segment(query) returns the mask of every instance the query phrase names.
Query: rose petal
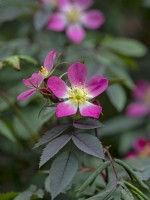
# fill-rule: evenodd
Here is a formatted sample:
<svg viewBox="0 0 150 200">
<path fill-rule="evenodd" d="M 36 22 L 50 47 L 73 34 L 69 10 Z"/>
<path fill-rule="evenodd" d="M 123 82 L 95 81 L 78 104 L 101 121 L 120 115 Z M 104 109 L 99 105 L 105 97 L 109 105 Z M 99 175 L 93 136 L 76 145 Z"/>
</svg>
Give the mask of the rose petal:
<svg viewBox="0 0 150 200">
<path fill-rule="evenodd" d="M 126 156 L 127 159 L 133 159 L 137 158 L 137 154 L 133 152 L 129 152 Z"/>
<path fill-rule="evenodd" d="M 44 66 L 48 71 L 49 73 L 53 67 L 54 61 L 56 56 L 56 52 L 57 51 L 53 50 L 49 52 L 46 57 L 44 61 Z"/>
<path fill-rule="evenodd" d="M 134 98 L 138 100 L 144 100 L 145 96 L 146 97 L 148 90 L 150 90 L 150 84 L 148 82 L 144 81 L 140 81 L 136 83 L 136 85 L 135 89 L 133 93 Z"/>
<path fill-rule="evenodd" d="M 70 25 L 67 29 L 66 33 L 69 39 L 73 41 L 73 42 L 78 44 L 79 43 L 84 39 L 85 35 L 84 29 L 79 25 L 77 24 L 72 24 L 74 25 Z"/>
<path fill-rule="evenodd" d="M 56 109 L 56 116 L 59 117 L 63 117 L 75 114 L 77 111 L 78 105 L 74 104 L 69 100 L 58 104 L 57 108 Z"/>
<path fill-rule="evenodd" d="M 108 85 L 108 80 L 100 75 L 96 75 L 94 76 L 88 81 L 87 85 L 86 89 L 87 88 L 90 94 L 91 99 L 92 98 L 97 96 L 107 89 Z"/>
<path fill-rule="evenodd" d="M 75 3 L 81 10 L 84 10 L 88 8 L 93 4 L 93 0 L 76 0 Z"/>
<path fill-rule="evenodd" d="M 79 85 L 84 85 L 87 78 L 88 71 L 87 70 L 86 66 L 84 64 L 77 62 L 75 63 L 73 63 L 68 69 L 68 76 L 69 80 L 72 85 L 81 86 Z"/>
<path fill-rule="evenodd" d="M 67 22 L 66 19 L 65 15 L 60 13 L 55 13 L 53 14 L 52 14 L 49 20 L 47 25 L 47 29 L 50 29 L 51 30 L 60 32 L 64 30 Z"/>
<path fill-rule="evenodd" d="M 27 90 L 23 92 L 19 95 L 18 94 L 17 100 L 20 101 L 25 99 L 28 98 L 33 95 L 36 91 L 35 89 L 31 89 Z"/>
<path fill-rule="evenodd" d="M 91 10 L 93 11 L 89 11 L 85 13 L 82 17 L 82 22 L 86 28 L 93 29 L 97 29 L 104 23 L 105 19 L 103 13 L 97 10 Z"/>
<path fill-rule="evenodd" d="M 34 86 L 37 87 L 39 87 L 43 81 L 44 80 L 44 76 L 40 73 L 38 72 L 34 72 L 36 73 L 33 73 L 31 77 L 26 79 L 23 79 L 23 82 L 27 87 L 34 88 Z"/>
<path fill-rule="evenodd" d="M 47 84 L 48 86 L 55 95 L 56 97 L 61 98 L 66 98 L 70 96 L 68 94 L 69 88 L 63 80 L 58 77 L 54 76 L 53 76 L 49 78 L 47 82 Z"/>
<path fill-rule="evenodd" d="M 58 5 L 59 9 L 63 11 L 67 11 L 71 6 L 71 4 L 70 0 L 58 0 Z"/>
<path fill-rule="evenodd" d="M 149 106 L 142 103 L 132 103 L 128 105 L 126 112 L 128 116 L 135 117 L 142 117 L 147 115 L 150 111 L 150 107 Z"/>
<path fill-rule="evenodd" d="M 134 150 L 138 153 L 147 145 L 148 145 L 148 141 L 144 138 L 138 138 L 135 142 L 134 146 Z"/>
<path fill-rule="evenodd" d="M 87 102 L 84 104 L 79 105 L 79 109 L 82 116 L 87 116 L 95 118 L 99 118 L 99 116 L 102 111 L 102 107 L 100 106 L 95 105 L 89 102 Z"/>
</svg>

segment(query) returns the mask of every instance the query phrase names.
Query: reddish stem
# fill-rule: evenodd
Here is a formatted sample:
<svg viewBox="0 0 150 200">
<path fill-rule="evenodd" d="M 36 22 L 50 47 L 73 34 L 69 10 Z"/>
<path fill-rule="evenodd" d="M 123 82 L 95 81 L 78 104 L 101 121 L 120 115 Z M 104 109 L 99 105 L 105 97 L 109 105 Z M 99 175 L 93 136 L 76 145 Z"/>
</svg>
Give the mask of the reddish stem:
<svg viewBox="0 0 150 200">
<path fill-rule="evenodd" d="M 113 159 L 110 153 L 108 148 L 106 147 L 104 147 L 104 152 L 106 152 L 109 158 L 114 172 L 117 180 L 119 179 L 115 168 Z"/>
<path fill-rule="evenodd" d="M 83 171 L 96 171 L 96 168 L 86 167 L 81 167 L 80 170 Z M 101 176 L 102 176 L 103 180 L 106 182 L 107 179 L 105 174 L 103 173 L 98 174 Z"/>
</svg>

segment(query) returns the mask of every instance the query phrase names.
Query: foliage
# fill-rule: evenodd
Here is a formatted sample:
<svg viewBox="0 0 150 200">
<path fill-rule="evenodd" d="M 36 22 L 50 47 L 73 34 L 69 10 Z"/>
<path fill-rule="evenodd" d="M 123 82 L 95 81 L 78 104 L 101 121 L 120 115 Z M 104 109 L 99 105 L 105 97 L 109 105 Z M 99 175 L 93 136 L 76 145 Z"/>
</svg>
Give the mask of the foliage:
<svg viewBox="0 0 150 200">
<path fill-rule="evenodd" d="M 102 199 L 129 200 L 136 199 L 149 199 L 150 195 L 148 190 L 150 186 L 150 172 L 149 168 L 150 164 L 149 159 L 137 157 L 133 160 L 124 159 L 129 151 L 133 148 L 134 140 L 142 136 L 147 138 L 150 130 L 150 121 L 149 116 L 136 118 L 126 116 L 126 106 L 131 100 L 131 93 L 135 86 L 134 82 L 139 79 L 149 79 L 149 5 L 149 0 L 139 1 L 121 1 L 117 0 L 115 4 L 109 0 L 105 1 L 94 1 L 93 7 L 100 10 L 104 13 L 106 21 L 100 30 L 87 31 L 85 40 L 80 44 L 75 44 L 68 40 L 63 32 L 59 33 L 47 30 L 46 25 L 50 16 L 58 8 L 51 6 L 42 4 L 41 1 L 6 0 L 0 2 L 0 79 L 0 125 L 1 145 L 0 149 L 1 161 L 0 167 L 2 176 L 0 182 L 1 186 L 0 199 L 4 200 L 65 199 L 91 200 Z M 57 98 L 52 104 L 50 98 L 41 92 L 21 102 L 17 102 L 17 97 L 25 88 L 22 83 L 22 79 L 26 79 L 34 72 L 40 70 L 41 63 L 43 63 L 44 57 L 51 49 L 56 49 L 58 53 L 54 65 L 54 69 L 53 73 L 67 82 L 66 72 L 71 63 L 78 62 L 83 63 L 88 67 L 89 77 L 95 74 L 100 74 L 109 80 L 109 87 L 104 93 L 97 98 L 96 105 L 101 105 L 103 109 L 100 119 L 94 119 L 90 117 L 83 117 L 79 116 L 67 118 L 55 119 L 55 112 L 57 104 Z M 40 169 L 38 169 L 38 161 L 40 160 Z M 112 159 L 116 157 L 120 159 Z"/>
</svg>

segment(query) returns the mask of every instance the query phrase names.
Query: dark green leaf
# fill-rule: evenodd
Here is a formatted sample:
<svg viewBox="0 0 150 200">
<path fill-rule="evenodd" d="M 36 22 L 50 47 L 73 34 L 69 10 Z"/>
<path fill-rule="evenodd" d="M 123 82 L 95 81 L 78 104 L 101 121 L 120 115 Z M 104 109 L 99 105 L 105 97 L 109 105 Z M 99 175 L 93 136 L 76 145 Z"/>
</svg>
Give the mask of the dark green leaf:
<svg viewBox="0 0 150 200">
<path fill-rule="evenodd" d="M 134 200 L 134 198 L 132 194 L 129 190 L 123 189 L 121 191 L 122 199 L 125 200 Z"/>
<path fill-rule="evenodd" d="M 72 139 L 75 145 L 82 151 L 88 154 L 99 158 L 104 159 L 104 155 L 103 148 L 100 141 L 99 142 L 98 138 L 92 135 L 87 134 L 83 133 L 75 133 L 72 137 Z"/>
<path fill-rule="evenodd" d="M 18 56 L 20 60 L 25 62 L 27 64 L 33 65 L 37 65 L 37 61 L 31 57 L 26 55 L 18 55 Z"/>
<path fill-rule="evenodd" d="M 53 128 L 49 131 L 48 131 L 39 139 L 38 143 L 35 144 L 34 148 L 36 148 L 48 142 L 58 136 L 62 133 L 71 126 L 69 125 L 71 124 L 67 124 L 63 125 L 60 125 Z"/>
<path fill-rule="evenodd" d="M 79 193 L 80 193 L 86 189 L 87 189 L 87 188 L 90 184 L 94 182 L 94 181 L 97 177 L 98 175 L 99 177 L 100 172 L 101 174 L 103 170 L 110 166 L 111 163 L 108 161 L 107 161 L 104 163 L 95 170 L 87 179 L 80 187 L 77 191 Z"/>
<path fill-rule="evenodd" d="M 40 11 L 35 14 L 34 19 L 34 25 L 37 30 L 39 30 L 44 27 L 47 23 L 50 17 L 51 11 L 49 9 L 45 9 L 45 10 Z"/>
<path fill-rule="evenodd" d="M 68 185 L 71 181 L 75 175 L 78 168 L 78 163 L 76 159 L 72 154 L 71 152 L 64 152 L 55 159 L 52 164 L 50 171 L 50 180 L 51 194 L 54 199 L 58 194 L 59 194 L 65 190 Z"/>
<path fill-rule="evenodd" d="M 124 91 L 124 90 L 121 85 L 117 84 L 116 84 L 114 85 L 113 85 L 109 87 L 108 88 L 106 92 L 107 92 L 107 96 L 108 95 L 111 102 L 118 111 L 122 111 L 126 103 L 126 95 Z"/>
<path fill-rule="evenodd" d="M 138 199 L 143 200 L 149 200 L 149 198 L 140 190 L 136 187 L 130 183 L 124 180 L 122 180 L 122 181 L 129 190 L 132 191 L 133 195 L 134 193 L 138 198 Z M 142 198 L 139 198 L 140 196 Z"/>
<path fill-rule="evenodd" d="M 105 122 L 105 126 L 101 131 L 101 135 L 108 136 L 115 134 L 122 133 L 122 129 L 125 132 L 126 131 L 139 126 L 143 123 L 143 119 L 126 117 L 124 116 L 118 116 L 120 117 L 115 117 L 112 119 Z"/>
<path fill-rule="evenodd" d="M 8 127 L 7 124 L 4 124 L 6 123 L 1 120 L 0 121 L 0 133 L 6 137 L 13 142 L 16 142 L 16 138 L 15 137 L 11 131 Z"/>
<path fill-rule="evenodd" d="M 32 197 L 36 197 L 37 199 L 37 197 L 41 199 L 42 199 L 44 194 L 42 190 L 41 189 L 37 189 L 37 187 L 33 185 L 31 185 L 27 190 L 19 194 L 14 200 L 31 200 Z"/>
<path fill-rule="evenodd" d="M 127 38 L 114 38 L 110 40 L 106 40 L 102 42 L 102 45 L 105 47 L 115 51 L 118 53 L 122 54 L 127 56 L 140 57 L 145 55 L 147 51 L 146 47 L 140 42 L 136 40 Z"/>
<path fill-rule="evenodd" d="M 101 122 L 95 119 L 89 118 L 81 118 L 83 119 L 76 120 L 73 124 L 74 127 L 80 129 L 90 129 L 99 128 L 103 126 Z"/>
<path fill-rule="evenodd" d="M 132 180 L 133 181 L 137 181 L 139 185 L 145 189 L 149 190 L 149 188 L 140 178 L 133 170 L 131 167 L 121 160 L 117 159 L 115 159 L 115 162 L 124 168 Z"/>
<path fill-rule="evenodd" d="M 1 12 L 0 18 L 0 22 L 4 22 L 13 20 L 18 17 L 22 15 L 29 15 L 27 14 L 31 13 L 31 9 L 28 7 L 24 5 L 25 6 L 19 5 L 19 4 L 24 1 L 19 0 L 21 1 L 15 0 L 4 0 L 6 1 L 1 1 L 0 4 L 0 14 Z"/>
<path fill-rule="evenodd" d="M 49 160 L 57 153 L 68 143 L 71 138 L 71 136 L 69 135 L 63 135 L 55 139 L 48 143 L 44 150 L 43 149 L 43 153 L 42 153 L 40 161 L 39 166 L 40 167 L 44 164 Z"/>
<path fill-rule="evenodd" d="M 110 200 L 110 199 L 115 191 L 116 190 L 116 186 L 114 187 L 113 187 L 109 189 L 108 189 L 105 191 L 101 192 L 98 194 L 90 198 L 86 199 L 87 200 Z"/>
</svg>

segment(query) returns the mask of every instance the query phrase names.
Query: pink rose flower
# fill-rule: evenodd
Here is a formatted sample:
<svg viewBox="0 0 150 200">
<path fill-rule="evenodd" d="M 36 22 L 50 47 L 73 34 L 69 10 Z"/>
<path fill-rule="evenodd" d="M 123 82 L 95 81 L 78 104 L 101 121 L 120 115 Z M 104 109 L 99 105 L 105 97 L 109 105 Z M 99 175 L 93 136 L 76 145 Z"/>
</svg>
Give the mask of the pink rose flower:
<svg viewBox="0 0 150 200">
<path fill-rule="evenodd" d="M 79 43 L 83 40 L 85 36 L 85 32 L 83 28 L 83 26 L 87 28 L 92 29 L 94 30 L 99 28 L 104 22 L 105 21 L 103 13 L 98 10 L 94 10 L 86 11 L 92 4 L 94 0 L 58 0 L 58 11 L 52 14 L 47 25 L 47 28 L 54 31 L 60 32 L 65 30 L 66 28 L 66 33 L 69 39 L 73 41 L 75 43 Z"/>
<path fill-rule="evenodd" d="M 105 91 L 108 86 L 108 80 L 100 75 L 96 75 L 87 81 L 87 77 L 88 73 L 86 66 L 83 64 L 78 62 L 73 64 L 68 68 L 68 78 L 71 84 L 69 88 L 66 84 L 61 78 L 54 76 L 50 77 L 47 82 L 47 84 L 50 89 L 54 94 L 58 98 L 63 101 L 58 104 L 56 110 L 56 116 L 58 117 L 62 117 L 71 115 L 76 114 L 77 110 L 79 109 L 81 115 L 83 116 L 87 116 L 95 118 L 98 118 L 100 114 L 102 111 L 102 107 L 98 105 L 94 105 L 94 104 L 90 102 L 90 100 L 102 93 L 104 91 Z"/>
<path fill-rule="evenodd" d="M 144 81 L 141 81 L 137 83 L 133 93 L 133 95 L 135 102 L 132 103 L 128 105 L 127 109 L 126 111 L 128 116 L 135 117 L 142 117 L 147 115 L 150 114 L 150 84 L 148 82 Z"/>
<path fill-rule="evenodd" d="M 36 91 L 39 91 L 39 88 L 42 83 L 44 79 L 48 77 L 53 67 L 54 61 L 56 56 L 56 52 L 57 51 L 53 50 L 49 52 L 46 57 L 44 61 L 44 66 L 42 66 L 40 71 L 38 72 L 33 73 L 31 77 L 26 79 L 23 79 L 23 81 L 24 85 L 31 89 L 29 89 L 20 94 L 17 98 L 18 101 L 22 100 L 26 98 L 28 98 L 33 95 Z"/>
<path fill-rule="evenodd" d="M 128 153 L 126 156 L 126 158 L 130 159 L 134 159 L 138 157 L 142 158 L 149 157 L 150 157 L 150 141 L 149 141 L 145 138 L 140 138 L 136 139 L 136 140 L 133 146 L 133 151 Z"/>
</svg>

